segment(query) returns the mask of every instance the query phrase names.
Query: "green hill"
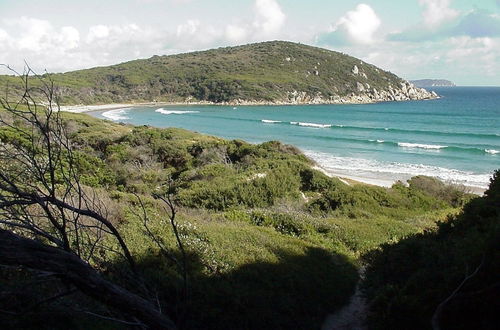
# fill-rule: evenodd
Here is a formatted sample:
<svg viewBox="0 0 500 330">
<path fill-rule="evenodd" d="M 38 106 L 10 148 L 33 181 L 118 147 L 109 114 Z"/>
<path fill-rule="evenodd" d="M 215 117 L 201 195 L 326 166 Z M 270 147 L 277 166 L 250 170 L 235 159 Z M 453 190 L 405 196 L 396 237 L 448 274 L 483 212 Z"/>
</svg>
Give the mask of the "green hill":
<svg viewBox="0 0 500 330">
<path fill-rule="evenodd" d="M 289 104 L 312 103 L 365 103 L 383 101 L 432 98 L 436 95 L 415 87 L 393 74 L 353 57 L 337 52 L 290 42 L 273 41 L 169 56 L 159 56 L 108 66 L 50 75 L 60 90 L 63 104 L 89 104 L 127 102 L 179 102 L 202 101 L 217 103 L 280 103 Z M 0 83 L 8 79 L 0 76 Z"/>
</svg>

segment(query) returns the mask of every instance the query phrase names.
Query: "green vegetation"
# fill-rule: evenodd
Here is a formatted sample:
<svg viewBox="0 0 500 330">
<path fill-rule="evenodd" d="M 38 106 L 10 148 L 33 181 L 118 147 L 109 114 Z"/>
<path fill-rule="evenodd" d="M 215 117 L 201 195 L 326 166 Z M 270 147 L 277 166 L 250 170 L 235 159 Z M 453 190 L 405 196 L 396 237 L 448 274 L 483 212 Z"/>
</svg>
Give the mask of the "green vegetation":
<svg viewBox="0 0 500 330">
<path fill-rule="evenodd" d="M 438 228 L 421 233 L 411 235 L 397 243 L 383 245 L 380 250 L 371 251 L 365 257 L 369 265 L 365 287 L 368 296 L 371 300 L 371 326 L 375 329 L 431 329 L 431 318 L 434 326 L 439 325 L 444 329 L 493 329 L 498 326 L 499 290 L 498 274 L 500 273 L 500 172 L 497 170 L 484 197 L 474 199 L 468 203 L 460 214 L 451 217 L 444 222 L 439 223 Z"/>
<path fill-rule="evenodd" d="M 120 248 L 115 240 L 106 239 L 92 263 L 105 277 L 142 296 L 144 287 L 156 294 L 154 299 L 181 329 L 253 329 L 318 328 L 326 315 L 338 309 L 348 301 L 358 279 L 357 269 L 367 260 L 370 264 L 366 286 L 368 295 L 374 302 L 372 324 L 381 328 L 427 328 L 437 303 L 445 298 L 459 282 L 464 263 L 473 269 L 487 250 L 487 258 L 470 290 L 481 289 L 480 283 L 493 283 L 492 274 L 498 274 L 498 253 L 493 250 L 498 234 L 498 177 L 484 198 L 473 198 L 457 188 L 426 177 L 415 177 L 406 185 L 398 182 L 391 189 L 361 184 L 349 185 L 313 169 L 310 161 L 295 148 L 275 141 L 254 145 L 238 140 L 225 140 L 174 128 L 162 129 L 146 126 L 137 127 L 104 121 L 81 114 L 63 113 L 64 128 L 72 142 L 77 173 L 83 186 L 106 206 L 106 214 L 122 235 L 137 263 L 141 280 L 125 272 L 124 259 L 115 253 Z M 0 313 L 0 321 L 8 327 L 32 328 L 37 320 L 46 320 L 36 328 L 56 328 L 124 328 L 123 324 L 97 319 L 80 311 L 91 310 L 104 315 L 110 311 L 106 307 L 77 292 L 54 302 L 31 308 L 20 317 L 12 313 Z M 0 268 L 0 311 L 17 310 L 50 296 L 52 287 L 40 285 L 33 290 L 21 289 L 38 277 L 24 268 Z M 188 291 L 184 292 L 183 270 L 174 260 L 182 258 L 165 205 L 153 196 L 167 192 L 174 198 L 177 212 L 178 231 L 185 250 Z M 32 147 L 23 132 L 25 123 L 11 120 L 12 127 L 0 125 L 0 140 L 3 145 Z M 8 159 L 0 158 L 2 169 L 10 170 Z M 467 203 L 462 214 L 457 216 L 463 203 Z M 1 113 L 4 122 L 9 122 L 8 115 Z M 165 259 L 165 251 L 172 255 Z"/>
<path fill-rule="evenodd" d="M 398 87 L 402 80 L 397 76 L 348 55 L 319 48 L 288 42 L 274 41 L 170 56 L 154 56 L 148 59 L 137 60 L 115 65 L 50 75 L 57 86 L 63 104 L 89 104 L 152 101 L 170 102 L 191 100 L 208 101 L 217 103 L 237 100 L 256 101 L 290 101 L 291 95 L 294 91 L 306 93 L 308 97 L 313 98 L 319 95 L 326 99 L 335 96 L 347 96 L 353 93 L 358 95 L 357 83 L 367 84 L 378 91 L 387 90 L 389 86 Z M 0 86 L 16 86 L 17 81 L 12 77 L 0 76 Z M 359 69 L 359 75 L 351 74 L 355 64 Z"/>
</svg>

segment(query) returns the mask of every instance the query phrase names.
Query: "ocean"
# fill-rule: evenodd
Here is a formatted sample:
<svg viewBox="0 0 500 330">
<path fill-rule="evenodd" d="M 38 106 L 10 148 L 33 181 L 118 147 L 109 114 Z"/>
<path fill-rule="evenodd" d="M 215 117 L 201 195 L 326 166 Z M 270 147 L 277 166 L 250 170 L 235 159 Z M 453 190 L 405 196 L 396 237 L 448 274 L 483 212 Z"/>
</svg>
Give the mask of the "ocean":
<svg viewBox="0 0 500 330">
<path fill-rule="evenodd" d="M 158 127 L 178 127 L 230 139 L 240 139 L 255 143 L 276 140 L 296 146 L 330 173 L 374 184 L 389 186 L 397 180 L 404 181 L 415 175 L 426 175 L 436 177 L 445 181 L 483 189 L 487 187 L 493 171 L 500 168 L 500 87 L 449 87 L 445 88 L 432 88 L 442 97 L 435 100 L 381 103 L 360 105 L 313 105 L 279 106 L 178 106 L 135 107 L 90 113 L 96 117 L 138 125 L 150 125 Z"/>
</svg>

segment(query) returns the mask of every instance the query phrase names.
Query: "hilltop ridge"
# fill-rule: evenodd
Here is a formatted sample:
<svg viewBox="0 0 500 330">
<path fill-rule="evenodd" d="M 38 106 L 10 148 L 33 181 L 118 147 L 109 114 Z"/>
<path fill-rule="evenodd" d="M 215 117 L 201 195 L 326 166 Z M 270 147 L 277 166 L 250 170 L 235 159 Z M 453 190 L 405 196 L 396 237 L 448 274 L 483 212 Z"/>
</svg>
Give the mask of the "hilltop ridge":
<svg viewBox="0 0 500 330">
<path fill-rule="evenodd" d="M 155 56 L 113 65 L 50 75 L 60 90 L 62 104 L 87 104 L 137 102 L 177 102 L 186 103 L 193 102 L 225 104 L 294 104 L 361 103 L 429 99 L 437 97 L 437 95 L 417 87 L 395 75 L 356 58 L 338 52 L 291 42 L 277 41 L 270 41 L 240 46 L 221 48 L 175 55 Z"/>
</svg>

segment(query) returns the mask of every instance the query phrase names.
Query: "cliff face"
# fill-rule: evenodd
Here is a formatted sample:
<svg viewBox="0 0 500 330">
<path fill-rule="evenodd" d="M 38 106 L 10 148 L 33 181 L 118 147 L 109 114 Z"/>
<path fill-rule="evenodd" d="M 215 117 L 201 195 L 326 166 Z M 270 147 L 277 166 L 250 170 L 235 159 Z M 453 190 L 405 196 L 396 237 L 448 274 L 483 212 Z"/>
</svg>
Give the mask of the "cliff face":
<svg viewBox="0 0 500 330">
<path fill-rule="evenodd" d="M 274 41 L 170 56 L 154 56 L 148 59 L 133 61 L 115 65 L 52 75 L 65 104 L 81 104 L 141 102 L 199 102 L 227 104 L 274 104 L 335 103 L 362 103 L 427 99 L 435 98 L 437 95 L 415 87 L 406 81 L 391 73 L 353 57 L 337 52 L 290 42 Z"/>
</svg>

